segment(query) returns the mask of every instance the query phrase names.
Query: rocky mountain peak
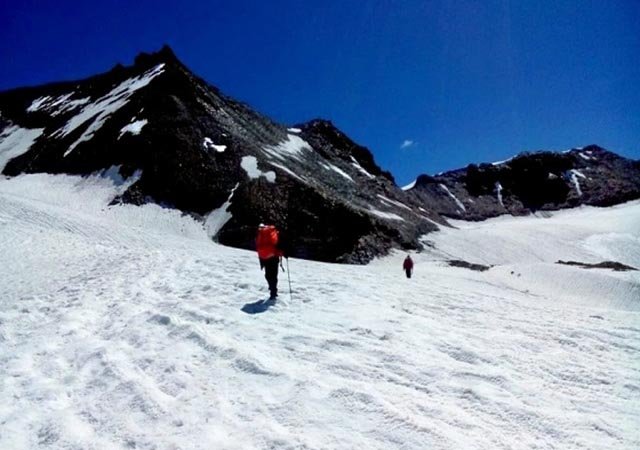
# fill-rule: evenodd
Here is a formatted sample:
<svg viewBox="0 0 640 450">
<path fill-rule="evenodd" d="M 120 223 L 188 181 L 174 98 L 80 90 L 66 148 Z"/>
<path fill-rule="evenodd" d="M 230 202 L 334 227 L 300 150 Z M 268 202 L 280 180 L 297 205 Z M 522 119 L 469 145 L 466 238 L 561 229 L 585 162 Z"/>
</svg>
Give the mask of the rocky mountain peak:
<svg viewBox="0 0 640 450">
<path fill-rule="evenodd" d="M 329 121 L 315 120 L 296 128 L 288 128 L 228 97 L 189 71 L 167 46 L 157 52 L 139 55 L 132 66 L 118 66 L 110 71 L 84 80 L 0 93 L 3 139 L 32 135 L 31 141 L 15 149 L 2 166 L 5 175 L 39 172 L 85 175 L 106 174 L 123 181 L 122 193 L 112 202 L 142 204 L 152 202 L 183 211 L 201 219 L 212 237 L 224 244 L 253 249 L 256 225 L 266 217 L 278 223 L 289 234 L 293 255 L 318 260 L 362 263 L 394 247 L 419 248 L 418 235 L 436 228 L 430 220 L 443 221 L 437 214 L 425 213 L 406 203 L 407 197 L 394 183 L 390 174 L 381 170 L 369 150 L 353 141 Z"/>
<path fill-rule="evenodd" d="M 177 57 L 169 45 L 164 44 L 159 51 L 149 53 L 143 52 L 139 53 L 134 60 L 134 66 L 144 70 L 155 65 L 164 63 L 165 64 L 177 64 L 184 67 L 181 61 Z"/>
<path fill-rule="evenodd" d="M 116 66 L 112 70 L 85 79 L 0 92 L 0 171 L 7 176 L 37 172 L 108 176 L 121 186 L 121 194 L 112 200 L 113 205 L 154 203 L 173 208 L 200 219 L 212 238 L 224 244 L 252 250 L 257 224 L 266 218 L 279 224 L 289 236 L 293 256 L 326 261 L 364 263 L 395 248 L 420 249 L 420 236 L 446 223 L 445 216 L 476 220 L 500 214 L 524 214 L 534 210 L 563 208 L 583 204 L 606 205 L 640 197 L 640 166 L 594 145 L 562 153 L 542 152 L 523 154 L 499 163 L 474 165 L 435 176 L 422 175 L 404 192 L 395 183 L 393 176 L 379 167 L 369 149 L 355 142 L 329 120 L 317 119 L 289 128 L 229 97 L 188 70 L 167 45 L 157 52 L 140 54 L 130 66 Z"/>
</svg>

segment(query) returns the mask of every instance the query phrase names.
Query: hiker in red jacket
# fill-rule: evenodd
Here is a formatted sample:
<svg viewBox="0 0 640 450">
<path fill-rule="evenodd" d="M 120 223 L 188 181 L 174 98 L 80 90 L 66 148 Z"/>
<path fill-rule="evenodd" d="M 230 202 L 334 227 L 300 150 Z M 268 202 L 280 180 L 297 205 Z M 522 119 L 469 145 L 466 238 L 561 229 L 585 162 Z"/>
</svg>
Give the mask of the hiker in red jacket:
<svg viewBox="0 0 640 450">
<path fill-rule="evenodd" d="M 412 273 L 413 269 L 413 261 L 409 254 L 408 254 L 403 263 L 403 268 L 405 271 L 407 278 L 411 278 Z"/>
<path fill-rule="evenodd" d="M 258 230 L 256 241 L 256 248 L 259 258 L 261 269 L 265 269 L 265 278 L 268 283 L 270 294 L 270 300 L 275 300 L 277 296 L 278 268 L 280 264 L 280 260 L 284 253 L 282 249 L 281 242 L 278 229 L 273 225 L 260 224 Z"/>
</svg>

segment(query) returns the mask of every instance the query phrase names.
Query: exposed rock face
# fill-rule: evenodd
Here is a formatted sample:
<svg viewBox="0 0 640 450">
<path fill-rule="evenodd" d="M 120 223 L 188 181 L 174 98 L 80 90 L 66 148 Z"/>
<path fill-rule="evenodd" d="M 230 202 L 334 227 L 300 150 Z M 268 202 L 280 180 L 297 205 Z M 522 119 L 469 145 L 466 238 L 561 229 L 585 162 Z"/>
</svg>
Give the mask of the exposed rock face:
<svg viewBox="0 0 640 450">
<path fill-rule="evenodd" d="M 87 175 L 107 169 L 130 180 L 131 185 L 122 196 L 113 201 L 139 204 L 154 202 L 202 217 L 210 234 L 224 244 L 253 249 L 256 226 L 261 221 L 274 222 L 284 228 L 291 241 L 293 255 L 325 261 L 364 263 L 394 247 L 418 248 L 418 235 L 437 228 L 429 219 L 444 223 L 439 214 L 429 213 L 407 203 L 409 197 L 396 186 L 391 175 L 378 167 L 368 149 L 354 143 L 328 121 L 317 120 L 288 129 L 225 95 L 193 74 L 165 47 L 159 53 L 139 55 L 131 67 L 118 65 L 108 72 L 85 80 L 0 92 L 0 139 L 6 142 L 21 141 L 12 147 L 2 173 L 11 176 L 22 173 L 45 172 Z M 25 128 L 35 140 L 26 144 L 19 132 L 25 133 Z"/>
<path fill-rule="evenodd" d="M 446 216 L 471 220 L 479 220 L 503 214 L 520 215 L 539 210 L 552 210 L 578 206 L 582 204 L 598 206 L 608 206 L 635 199 L 640 197 L 640 162 L 627 159 L 593 145 L 579 149 L 575 149 L 562 153 L 544 152 L 524 153 L 504 162 L 478 165 L 472 164 L 466 168 L 440 174 L 434 177 L 422 174 L 408 191 L 415 203 Z"/>
<path fill-rule="evenodd" d="M 219 90 L 192 74 L 167 47 L 156 53 L 139 55 L 132 66 L 118 65 L 106 73 L 82 80 L 0 92 L 0 171 L 7 176 L 38 172 L 86 175 L 102 173 L 118 180 L 126 179 L 126 191 L 112 202 L 140 204 L 153 202 L 200 217 L 212 237 L 222 243 L 252 250 L 257 223 L 274 222 L 289 236 L 293 256 L 332 262 L 364 263 L 394 248 L 419 249 L 419 236 L 447 224 L 444 216 L 476 220 L 507 213 L 522 214 L 535 210 L 556 209 L 585 204 L 605 206 L 640 197 L 640 165 L 595 146 L 560 154 L 547 152 L 521 155 L 503 163 L 474 165 L 433 177 L 421 174 L 412 188 L 404 191 L 397 187 L 391 174 L 378 167 L 370 151 L 352 141 L 329 121 L 315 120 L 288 128 L 222 94 Z"/>
</svg>

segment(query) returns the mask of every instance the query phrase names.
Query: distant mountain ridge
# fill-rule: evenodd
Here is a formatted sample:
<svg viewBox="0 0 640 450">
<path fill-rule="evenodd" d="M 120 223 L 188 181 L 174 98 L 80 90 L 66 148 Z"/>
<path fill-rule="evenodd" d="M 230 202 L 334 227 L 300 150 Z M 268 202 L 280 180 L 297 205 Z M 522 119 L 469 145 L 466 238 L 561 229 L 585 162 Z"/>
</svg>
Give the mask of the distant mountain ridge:
<svg viewBox="0 0 640 450">
<path fill-rule="evenodd" d="M 595 145 L 573 149 L 561 153 L 544 151 L 520 154 L 505 161 L 490 164 L 470 165 L 465 168 L 439 174 L 435 176 L 420 175 L 406 192 L 413 196 L 413 202 L 421 204 L 448 217 L 472 220 L 480 220 L 504 214 L 521 215 L 540 210 L 552 210 L 575 207 L 581 205 L 608 206 L 640 198 L 640 161 L 634 161 L 620 156 Z"/>
<path fill-rule="evenodd" d="M 392 175 L 378 166 L 370 150 L 354 142 L 329 121 L 319 119 L 289 127 L 277 123 L 240 102 L 232 99 L 192 73 L 166 45 L 159 52 L 139 55 L 132 66 L 117 65 L 108 72 L 82 80 L 16 89 L 0 93 L 0 171 L 7 176 L 41 172 L 85 175 L 102 173 L 125 185 L 124 193 L 112 201 L 139 204 L 154 202 L 200 217 L 211 237 L 226 245 L 252 249 L 256 224 L 262 221 L 276 222 L 290 237 L 294 256 L 324 261 L 365 263 L 393 248 L 420 249 L 420 235 L 448 225 L 445 217 L 480 219 L 506 213 L 522 214 L 532 210 L 571 207 L 582 203 L 606 205 L 640 197 L 638 164 L 596 147 L 561 155 L 548 153 L 525 155 L 495 166 L 480 164 L 432 177 L 422 174 L 406 192 L 397 186 Z"/>
</svg>

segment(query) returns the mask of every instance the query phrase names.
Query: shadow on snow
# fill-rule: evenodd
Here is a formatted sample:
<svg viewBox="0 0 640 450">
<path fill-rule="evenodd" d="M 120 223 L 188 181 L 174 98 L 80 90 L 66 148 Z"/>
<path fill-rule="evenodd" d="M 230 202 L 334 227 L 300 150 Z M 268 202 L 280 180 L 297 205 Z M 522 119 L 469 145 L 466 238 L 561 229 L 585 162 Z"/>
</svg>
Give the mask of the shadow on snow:
<svg viewBox="0 0 640 450">
<path fill-rule="evenodd" d="M 262 313 L 268 310 L 268 309 L 276 304 L 276 299 L 269 299 L 265 300 L 260 300 L 256 302 L 252 303 L 247 303 L 240 309 L 244 312 L 250 314 L 255 314 Z"/>
</svg>

